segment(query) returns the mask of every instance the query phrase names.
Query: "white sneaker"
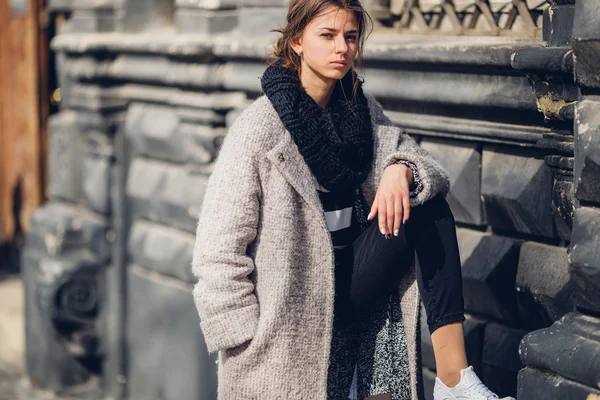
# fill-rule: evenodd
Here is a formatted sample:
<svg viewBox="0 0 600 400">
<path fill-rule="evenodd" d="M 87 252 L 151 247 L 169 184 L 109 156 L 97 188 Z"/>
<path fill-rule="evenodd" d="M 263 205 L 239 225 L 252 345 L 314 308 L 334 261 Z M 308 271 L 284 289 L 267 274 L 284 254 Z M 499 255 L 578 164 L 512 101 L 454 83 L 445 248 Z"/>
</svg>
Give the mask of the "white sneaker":
<svg viewBox="0 0 600 400">
<path fill-rule="evenodd" d="M 434 400 L 486 400 L 499 399 L 499 397 L 485 386 L 474 371 L 472 366 L 469 366 L 468 368 L 461 370 L 461 380 L 455 387 L 451 388 L 447 387 L 440 379 L 436 377 L 433 394 L 434 396 Z M 506 397 L 500 400 L 515 400 L 513 397 Z"/>
</svg>

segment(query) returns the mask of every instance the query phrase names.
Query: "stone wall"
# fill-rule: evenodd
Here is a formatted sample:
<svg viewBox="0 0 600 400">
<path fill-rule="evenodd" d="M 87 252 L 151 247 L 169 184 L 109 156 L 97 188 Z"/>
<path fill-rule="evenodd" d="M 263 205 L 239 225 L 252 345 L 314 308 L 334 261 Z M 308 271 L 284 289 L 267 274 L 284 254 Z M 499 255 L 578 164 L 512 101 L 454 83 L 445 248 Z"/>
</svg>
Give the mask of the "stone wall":
<svg viewBox="0 0 600 400">
<path fill-rule="evenodd" d="M 97 393 L 114 398 L 147 399 L 215 399 L 216 359 L 206 353 L 190 292 L 193 282 L 190 267 L 195 225 L 205 186 L 224 134 L 240 111 L 260 94 L 259 78 L 274 35 L 268 31 L 284 23 L 288 0 L 50 0 L 50 14 L 65 17 L 52 46 L 56 53 L 62 98 L 61 111 L 50 119 L 49 202 L 35 214 L 23 258 L 27 295 L 28 372 L 36 384 L 66 393 Z M 461 0 L 390 1 L 366 1 L 378 24 L 366 48 L 365 89 L 377 97 L 394 123 L 402 127 L 448 167 L 453 185 L 448 198 L 457 221 L 468 319 L 465 325 L 469 361 L 488 385 L 501 394 L 519 394 L 519 399 L 582 398 L 579 393 L 597 393 L 599 348 L 597 334 L 600 299 L 598 263 L 598 161 L 599 98 L 597 72 L 600 8 L 593 0 L 512 1 L 493 0 L 474 7 Z M 435 369 L 430 337 L 422 324 L 424 379 L 430 393 Z M 575 397 L 561 396 L 549 389 L 556 384 Z"/>
<path fill-rule="evenodd" d="M 519 372 L 518 398 L 525 400 L 544 398 L 549 400 L 568 399 L 600 399 L 600 184 L 600 24 L 596 21 L 600 14 L 600 4 L 594 0 L 576 1 L 574 12 L 574 22 L 572 48 L 573 54 L 573 69 L 576 85 L 580 88 L 574 108 L 574 156 L 574 186 L 572 193 L 576 207 L 574 214 L 568 257 L 575 312 L 569 313 L 551 326 L 531 333 L 525 337 L 520 346 L 521 359 L 528 366 Z"/>
</svg>

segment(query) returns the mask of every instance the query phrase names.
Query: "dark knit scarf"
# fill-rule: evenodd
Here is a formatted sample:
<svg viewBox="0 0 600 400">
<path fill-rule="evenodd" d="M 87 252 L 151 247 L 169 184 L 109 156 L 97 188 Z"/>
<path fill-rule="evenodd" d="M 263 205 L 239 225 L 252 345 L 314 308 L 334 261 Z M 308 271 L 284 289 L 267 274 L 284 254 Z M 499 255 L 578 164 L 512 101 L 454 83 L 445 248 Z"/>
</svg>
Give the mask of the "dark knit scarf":
<svg viewBox="0 0 600 400">
<path fill-rule="evenodd" d="M 359 79 L 350 72 L 337 82 L 325 111 L 301 88 L 298 73 L 283 66 L 282 62 L 278 61 L 267 68 L 261 79 L 262 89 L 273 105 L 285 127 L 290 133 L 302 156 L 319 183 L 331 192 L 355 190 L 354 216 L 361 231 L 369 225 L 366 216 L 370 208 L 363 196 L 360 186 L 369 174 L 373 159 L 373 136 L 368 104 L 362 89 L 362 84 L 359 80 L 356 94 L 353 98 L 353 79 Z"/>
</svg>

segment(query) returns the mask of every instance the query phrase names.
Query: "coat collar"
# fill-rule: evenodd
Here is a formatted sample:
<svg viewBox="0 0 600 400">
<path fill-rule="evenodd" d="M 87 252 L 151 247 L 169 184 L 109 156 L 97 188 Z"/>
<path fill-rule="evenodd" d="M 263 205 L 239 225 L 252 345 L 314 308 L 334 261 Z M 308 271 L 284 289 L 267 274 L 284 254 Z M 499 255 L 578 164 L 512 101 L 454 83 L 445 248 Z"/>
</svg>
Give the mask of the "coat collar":
<svg viewBox="0 0 600 400">
<path fill-rule="evenodd" d="M 285 128 L 282 137 L 276 145 L 267 153 L 267 157 L 286 179 L 311 207 L 322 213 L 322 208 L 318 194 L 316 190 L 312 175 L 308 166 L 305 162 L 290 134 Z"/>
<path fill-rule="evenodd" d="M 267 154 L 267 158 L 279 171 L 309 205 L 321 215 L 323 211 L 311 172 L 300 153 L 289 132 L 283 128 L 283 136 Z M 380 125 L 374 125 L 374 147 L 373 168 L 362 186 L 367 203 L 372 204 L 383 170 L 384 157 L 393 154 L 397 148 L 400 130 L 395 127 Z"/>
</svg>

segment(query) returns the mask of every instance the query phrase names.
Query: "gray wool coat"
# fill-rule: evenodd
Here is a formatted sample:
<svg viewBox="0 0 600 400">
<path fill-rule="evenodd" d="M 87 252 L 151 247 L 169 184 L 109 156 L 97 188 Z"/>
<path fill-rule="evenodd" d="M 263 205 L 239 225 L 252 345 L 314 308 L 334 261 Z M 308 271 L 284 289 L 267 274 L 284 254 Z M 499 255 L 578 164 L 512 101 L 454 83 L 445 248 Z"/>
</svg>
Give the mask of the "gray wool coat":
<svg viewBox="0 0 600 400">
<path fill-rule="evenodd" d="M 334 269 L 333 248 L 311 172 L 268 99 L 264 96 L 259 98 L 240 115 L 226 136 L 207 186 L 200 214 L 193 257 L 193 271 L 198 280 L 192 293 L 201 321 L 201 328 L 209 352 L 218 352 L 218 395 L 220 400 L 289 400 L 326 399 L 327 379 L 332 333 L 334 290 Z M 385 117 L 380 105 L 368 95 L 374 138 L 374 161 L 372 171 L 362 187 L 366 200 L 372 203 L 384 168 L 398 159 L 409 160 L 416 164 L 424 186 L 419 195 L 411 200 L 411 206 L 417 206 L 440 192 L 446 194 L 449 189 L 448 175 L 437 161 Z M 413 398 L 417 398 L 418 371 L 420 367 L 418 330 L 420 302 L 413 268 L 400 284 L 402 317 L 407 341 Z"/>
</svg>

